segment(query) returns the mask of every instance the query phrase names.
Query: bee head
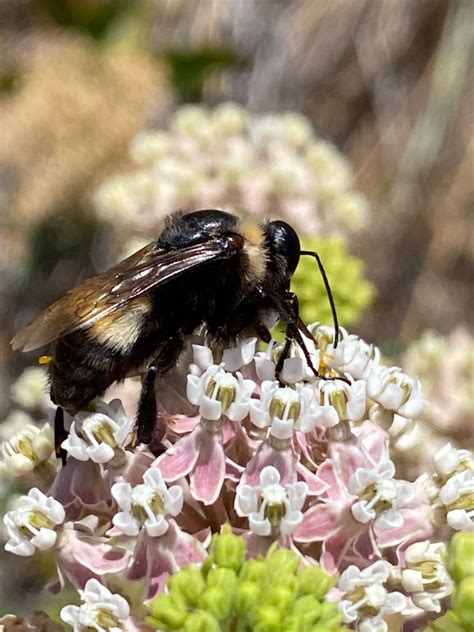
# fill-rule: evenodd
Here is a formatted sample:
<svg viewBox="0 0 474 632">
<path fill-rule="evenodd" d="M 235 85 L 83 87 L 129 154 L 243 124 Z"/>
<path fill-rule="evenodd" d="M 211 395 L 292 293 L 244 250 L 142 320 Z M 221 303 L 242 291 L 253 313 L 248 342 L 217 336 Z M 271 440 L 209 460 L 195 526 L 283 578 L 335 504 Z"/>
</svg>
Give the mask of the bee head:
<svg viewBox="0 0 474 632">
<path fill-rule="evenodd" d="M 295 231 L 290 225 L 283 221 L 273 221 L 267 224 L 266 229 L 269 247 L 272 253 L 280 256 L 284 258 L 287 264 L 288 276 L 292 276 L 298 264 L 300 255 L 300 241 Z"/>
</svg>

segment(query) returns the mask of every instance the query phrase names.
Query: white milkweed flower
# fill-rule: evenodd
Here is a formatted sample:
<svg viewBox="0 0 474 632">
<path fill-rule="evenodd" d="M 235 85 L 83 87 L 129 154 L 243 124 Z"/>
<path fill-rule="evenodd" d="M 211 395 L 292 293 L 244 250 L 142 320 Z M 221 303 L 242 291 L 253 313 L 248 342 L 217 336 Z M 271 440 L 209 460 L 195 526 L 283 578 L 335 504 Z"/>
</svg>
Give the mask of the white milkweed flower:
<svg viewBox="0 0 474 632">
<path fill-rule="evenodd" d="M 330 427 L 334 426 L 343 421 L 358 421 L 363 417 L 366 407 L 366 382 L 363 380 L 358 380 L 350 384 L 336 378 L 335 380 L 320 380 L 317 385 L 317 396 L 319 395 L 318 417 L 316 423 Z"/>
<path fill-rule="evenodd" d="M 435 470 L 440 479 L 445 480 L 461 471 L 468 470 L 474 471 L 474 455 L 470 450 L 454 448 L 451 443 L 447 443 L 437 452 L 433 458 L 433 462 Z"/>
<path fill-rule="evenodd" d="M 126 599 L 118 594 L 114 594 L 96 579 L 89 579 L 86 583 L 84 589 L 79 591 L 82 603 L 80 606 L 70 605 L 63 607 L 60 612 L 61 619 L 72 627 L 75 632 L 89 632 L 93 630 L 100 632 L 119 632 L 123 630 L 123 624 L 130 614 L 130 607 Z"/>
<path fill-rule="evenodd" d="M 49 401 L 49 397 L 47 393 L 48 387 L 48 383 L 47 374 L 44 368 L 38 367 L 27 367 L 21 374 L 11 387 L 11 398 L 25 408 L 31 410 L 40 407 L 46 407 Z"/>
<path fill-rule="evenodd" d="M 238 516 L 248 516 L 250 530 L 257 535 L 268 536 L 275 530 L 284 535 L 291 534 L 301 524 L 303 517 L 301 510 L 305 500 L 308 490 L 307 484 L 303 482 L 297 482 L 284 485 L 280 484 L 280 474 L 274 466 L 265 466 L 260 473 L 260 484 L 255 486 L 241 483 L 237 488 L 235 506 Z"/>
<path fill-rule="evenodd" d="M 270 427 L 270 434 L 279 439 L 288 439 L 292 437 L 294 430 L 299 430 L 303 432 L 309 432 L 314 429 L 318 415 L 317 407 L 314 401 L 314 391 L 312 387 L 299 384 L 294 388 L 288 387 L 280 387 L 277 381 L 264 381 L 261 385 L 261 394 L 259 400 L 253 399 L 250 403 L 250 417 L 253 424 L 260 428 Z"/>
<path fill-rule="evenodd" d="M 376 526 L 382 529 L 391 529 L 401 527 L 404 521 L 402 515 L 399 510 L 414 500 L 416 496 L 416 490 L 414 484 L 404 481 L 392 479 L 395 473 L 395 465 L 391 460 L 385 460 L 372 469 L 364 468 L 358 468 L 350 478 L 348 484 L 348 489 L 351 494 L 360 498 L 354 502 L 351 508 L 351 512 L 356 520 L 364 524 L 376 520 Z"/>
<path fill-rule="evenodd" d="M 425 407 L 426 402 L 423 398 L 421 382 L 418 378 L 414 379 L 408 376 L 397 367 L 386 368 L 378 366 L 372 366 L 367 379 L 367 392 L 370 397 L 386 409 L 407 418 L 413 418 L 419 416 Z"/>
<path fill-rule="evenodd" d="M 361 632 L 387 632 L 388 626 L 384 620 L 384 616 L 400 612 L 406 607 L 407 601 L 404 595 L 398 592 L 388 592 L 384 585 L 389 578 L 390 566 L 387 561 L 379 561 L 362 570 L 353 565 L 349 566 L 340 576 L 338 588 L 345 593 L 339 604 L 343 622 L 347 624 L 357 622 L 357 629 Z"/>
<path fill-rule="evenodd" d="M 240 342 L 235 346 L 224 349 L 221 360 L 221 364 L 226 371 L 234 372 L 251 363 L 254 358 L 257 341 L 257 337 L 251 337 Z M 193 354 L 193 363 L 190 367 L 190 373 L 199 376 L 207 369 L 211 366 L 217 364 L 213 351 L 210 347 L 205 344 L 204 345 L 192 344 Z"/>
<path fill-rule="evenodd" d="M 314 374 L 308 365 L 303 352 L 300 346 L 294 343 L 290 347 L 289 357 L 284 360 L 280 374 L 280 378 L 283 382 L 291 385 L 304 380 L 315 380 Z M 271 341 L 266 350 L 255 354 L 255 362 L 256 372 L 260 380 L 264 381 L 275 379 L 275 369 L 284 345 Z M 319 352 L 316 348 L 314 342 L 308 338 L 304 337 L 305 344 L 314 367 L 318 370 L 319 362 Z"/>
<path fill-rule="evenodd" d="M 47 423 L 41 428 L 32 424 L 28 424 L 12 436 L 9 440 L 2 443 L 1 450 L 3 460 L 0 464 L 0 472 L 6 476 L 13 477 L 20 476 L 32 471 L 39 465 L 48 460 L 54 450 L 53 430 Z"/>
<path fill-rule="evenodd" d="M 412 599 L 416 606 L 428 612 L 441 612 L 440 600 L 451 594 L 453 589 L 453 583 L 446 569 L 445 562 L 447 549 L 446 544 L 441 542 L 435 543 L 424 541 L 412 544 L 405 550 L 405 562 L 406 568 L 401 571 L 401 582 L 404 589 L 411 594 Z"/>
<path fill-rule="evenodd" d="M 19 556 L 32 556 L 36 550 L 49 549 L 55 545 L 57 538 L 57 533 L 55 528 L 65 520 L 65 511 L 60 502 L 46 495 L 36 488 L 29 489 L 28 496 L 21 496 L 18 501 L 17 508 L 5 513 L 4 522 L 9 539 L 4 546 L 6 550 Z"/>
<path fill-rule="evenodd" d="M 113 524 L 126 535 L 133 536 L 137 535 L 143 526 L 150 537 L 162 536 L 167 531 L 169 526 L 165 516 L 170 515 L 175 516 L 180 513 L 183 505 L 183 489 L 177 484 L 168 489 L 158 468 L 152 466 L 144 473 L 143 478 L 144 483 L 133 486 L 126 482 L 117 482 L 112 486 L 111 491 L 113 496 L 121 510 L 112 519 Z"/>
<path fill-rule="evenodd" d="M 372 367 L 378 365 L 380 361 L 380 350 L 375 346 L 366 342 L 353 334 L 348 334 L 344 328 L 340 327 L 341 338 L 334 349 L 334 327 L 319 325 L 316 323 L 310 326 L 321 350 L 323 363 L 332 369 L 335 369 L 344 374 L 348 374 L 356 380 L 366 379 Z"/>
<path fill-rule="evenodd" d="M 451 477 L 441 488 L 438 495 L 439 501 L 444 505 L 447 512 L 447 521 L 450 527 L 456 530 L 465 531 L 470 531 L 474 530 L 474 472 L 470 470 L 464 470 Z"/>
<path fill-rule="evenodd" d="M 62 446 L 72 456 L 78 460 L 83 461 L 91 460 L 96 463 L 104 463 L 110 461 L 116 453 L 117 449 L 123 447 L 131 436 L 133 428 L 133 421 L 128 418 L 119 399 L 107 403 L 100 401 L 95 404 L 95 412 L 80 411 L 74 417 L 68 438 L 62 442 Z"/>
<path fill-rule="evenodd" d="M 233 421 L 241 421 L 248 415 L 250 397 L 255 388 L 255 382 L 243 378 L 240 372 L 233 374 L 224 370 L 224 363 L 218 365 L 212 365 L 200 376 L 188 374 L 187 379 L 187 398 L 193 405 L 199 405 L 199 411 L 202 417 L 208 420 L 217 421 L 224 416 Z"/>
</svg>

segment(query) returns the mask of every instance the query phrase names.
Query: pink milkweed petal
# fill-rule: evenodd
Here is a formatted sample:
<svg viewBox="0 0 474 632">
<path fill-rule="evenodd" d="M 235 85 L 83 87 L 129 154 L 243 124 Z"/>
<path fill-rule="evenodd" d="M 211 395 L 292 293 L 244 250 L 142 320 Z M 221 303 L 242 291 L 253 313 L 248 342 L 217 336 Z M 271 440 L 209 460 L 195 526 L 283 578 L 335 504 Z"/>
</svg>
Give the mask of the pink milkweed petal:
<svg viewBox="0 0 474 632">
<path fill-rule="evenodd" d="M 319 503 L 307 510 L 304 514 L 301 525 L 297 528 L 293 535 L 294 540 L 300 542 L 309 542 L 322 540 L 335 531 L 338 525 L 343 508 L 333 503 Z"/>
<path fill-rule="evenodd" d="M 308 495 L 320 495 L 328 490 L 328 485 L 306 467 L 299 461 L 296 466 L 298 475 L 303 481 L 307 483 L 308 487 Z"/>
<path fill-rule="evenodd" d="M 200 436 L 198 457 L 191 475 L 191 483 L 190 488 L 193 497 L 207 505 L 214 503 L 219 495 L 224 481 L 225 471 L 225 456 L 221 441 L 220 434 L 206 432 L 202 432 Z"/>
<path fill-rule="evenodd" d="M 165 481 L 169 482 L 174 481 L 190 473 L 194 467 L 199 457 L 199 449 L 198 445 L 201 434 L 208 434 L 199 427 L 191 432 L 192 433 L 181 438 L 152 464 L 158 467 Z"/>
<path fill-rule="evenodd" d="M 389 437 L 388 433 L 379 426 L 369 421 L 364 421 L 359 427 L 354 429 L 354 433 L 357 437 L 357 441 L 362 450 L 368 455 L 375 465 L 388 458 L 388 449 Z"/>
</svg>

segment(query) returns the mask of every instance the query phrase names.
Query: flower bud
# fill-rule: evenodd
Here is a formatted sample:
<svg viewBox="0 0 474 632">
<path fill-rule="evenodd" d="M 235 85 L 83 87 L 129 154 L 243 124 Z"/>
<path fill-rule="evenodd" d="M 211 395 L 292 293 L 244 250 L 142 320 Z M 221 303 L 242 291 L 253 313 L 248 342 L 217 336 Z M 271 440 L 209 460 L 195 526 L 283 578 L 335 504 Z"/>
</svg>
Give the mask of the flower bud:
<svg viewBox="0 0 474 632">
<path fill-rule="evenodd" d="M 237 576 L 234 570 L 227 568 L 214 568 L 209 571 L 206 580 L 208 587 L 215 587 L 224 586 L 229 594 L 233 594 L 237 586 L 238 580 Z"/>
<path fill-rule="evenodd" d="M 341 623 L 342 617 L 340 612 L 339 612 L 337 604 L 329 601 L 325 601 L 319 605 L 321 605 L 320 616 L 320 620 L 319 624 L 323 627 L 321 628 L 325 630 L 339 629 Z"/>
<path fill-rule="evenodd" d="M 260 602 L 261 594 L 261 588 L 257 583 L 250 581 L 243 581 L 238 587 L 236 599 L 236 609 L 239 614 L 243 616 L 254 610 Z"/>
<path fill-rule="evenodd" d="M 209 612 L 219 621 L 225 620 L 229 615 L 232 608 L 233 594 L 224 587 L 213 586 L 207 588 L 202 594 L 199 600 L 199 606 L 204 610 Z"/>
<path fill-rule="evenodd" d="M 245 541 L 241 538 L 232 534 L 230 527 L 222 530 L 221 534 L 214 537 L 211 547 L 211 555 L 217 566 L 233 569 L 237 572 L 244 562 L 245 552 Z"/>
<path fill-rule="evenodd" d="M 256 623 L 252 628 L 257 632 L 276 632 L 281 629 L 282 617 L 280 610 L 276 607 L 271 605 L 264 605 L 259 608 L 256 613 Z"/>
<path fill-rule="evenodd" d="M 265 561 L 252 559 L 245 562 L 241 569 L 239 576 L 240 580 L 247 580 L 255 582 L 259 582 L 265 576 L 266 570 L 266 566 Z"/>
<path fill-rule="evenodd" d="M 168 587 L 173 595 L 177 593 L 184 598 L 189 605 L 193 606 L 197 606 L 199 598 L 205 589 L 205 583 L 201 573 L 197 568 L 193 567 L 184 568 L 177 573 L 171 576 L 168 581 Z"/>
<path fill-rule="evenodd" d="M 301 627 L 304 628 L 309 625 L 318 622 L 321 616 L 322 606 L 316 598 L 310 595 L 306 595 L 296 600 L 293 610 L 294 614 L 298 616 L 300 621 Z"/>
<path fill-rule="evenodd" d="M 283 613 L 289 610 L 290 606 L 292 605 L 295 597 L 295 592 L 286 585 L 281 584 L 280 586 L 278 583 L 275 587 L 274 585 L 268 595 L 267 600 L 268 604 L 276 607 Z"/>
<path fill-rule="evenodd" d="M 454 535 L 449 546 L 448 567 L 449 572 L 453 579 L 458 582 L 469 575 L 473 575 L 474 545 L 474 532 L 459 532 Z"/>
<path fill-rule="evenodd" d="M 320 567 L 312 566 L 314 567 L 304 567 L 298 574 L 298 585 L 300 592 L 309 595 L 313 595 L 318 599 L 322 599 L 328 591 L 334 584 L 333 578 L 332 578 Z"/>
<path fill-rule="evenodd" d="M 273 551 L 270 551 L 267 557 L 267 567 L 270 574 L 276 577 L 283 575 L 289 575 L 294 574 L 299 565 L 300 561 L 297 555 L 288 549 L 281 548 Z"/>
<path fill-rule="evenodd" d="M 221 629 L 219 624 L 215 617 L 210 613 L 202 610 L 198 610 L 189 615 L 189 616 L 182 628 L 183 632 L 220 632 Z"/>
<path fill-rule="evenodd" d="M 466 627 L 466 629 L 474 629 L 474 576 L 470 576 L 463 579 L 458 586 L 453 598 L 453 608 L 456 614 L 461 618 L 463 623 Z"/>
<path fill-rule="evenodd" d="M 181 628 L 184 624 L 188 615 L 184 601 L 177 595 L 161 595 L 153 600 L 150 606 L 151 616 L 146 619 L 154 627 L 167 630 L 172 630 Z"/>
</svg>

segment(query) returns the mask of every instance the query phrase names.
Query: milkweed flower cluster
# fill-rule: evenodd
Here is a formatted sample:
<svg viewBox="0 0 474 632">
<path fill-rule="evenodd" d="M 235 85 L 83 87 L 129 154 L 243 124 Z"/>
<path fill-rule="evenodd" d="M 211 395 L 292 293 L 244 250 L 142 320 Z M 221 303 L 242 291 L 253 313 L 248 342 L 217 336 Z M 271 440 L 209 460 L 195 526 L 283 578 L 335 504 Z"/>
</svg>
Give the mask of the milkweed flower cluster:
<svg viewBox="0 0 474 632">
<path fill-rule="evenodd" d="M 274 215 L 299 224 L 294 227 L 308 234 L 322 233 L 337 226 L 345 232 L 361 228 L 369 219 L 368 205 L 364 197 L 353 189 L 353 174 L 349 163 L 332 144 L 316 136 L 308 119 L 299 113 L 289 113 L 260 116 L 251 113 L 238 104 L 226 103 L 211 109 L 196 105 L 183 106 L 176 111 L 166 130 L 151 130 L 139 134 L 131 144 L 130 155 L 136 166 L 134 171 L 108 179 L 95 194 L 98 214 L 107 221 L 111 217 L 129 229 L 148 232 L 156 227 L 158 220 L 168 213 L 170 208 L 220 208 L 233 211 L 244 208 L 262 217 L 270 206 Z"/>
<path fill-rule="evenodd" d="M 473 530 L 474 457 L 470 451 L 447 444 L 434 456 L 429 471 L 415 480 L 406 480 L 397 473 L 397 441 L 423 419 L 426 402 L 420 381 L 397 367 L 385 366 L 377 348 L 343 329 L 335 347 L 333 328 L 315 323 L 303 337 L 316 372 L 312 371 L 300 347 L 294 346 L 277 371 L 282 345 L 274 341 L 260 350 L 254 337 L 226 350 L 195 343 L 191 365 L 173 374 L 172 385 L 163 380 L 159 423 L 167 429 L 157 456 L 145 445 L 133 446 L 133 424 L 118 400 L 96 402 L 94 410 L 81 411 L 68 421 L 69 436 L 61 443 L 69 458 L 63 468 L 52 454 L 51 435 L 43 429 L 25 427 L 2 446 L 4 476 L 31 483 L 33 474 L 40 483 L 15 501 L 4 516 L 7 552 L 25 557 L 46 550 L 56 561 L 57 577 L 51 589 L 58 590 L 67 583 L 78 589 L 82 604 L 63 607 L 61 619 L 76 630 L 133 630 L 150 624 L 158 629 L 221 630 L 231 621 L 246 622 L 242 629 L 315 631 L 353 629 L 387 632 L 394 621 L 423 623 L 445 610 L 454 585 L 447 567 L 446 546 L 451 533 Z M 278 560 L 296 576 L 283 586 L 264 569 Z M 327 587 L 316 597 L 307 587 L 306 574 Z M 266 593 L 271 583 L 278 598 Z M 4 467 L 18 460 L 18 467 Z M 143 619 L 147 607 L 151 618 Z"/>
</svg>

